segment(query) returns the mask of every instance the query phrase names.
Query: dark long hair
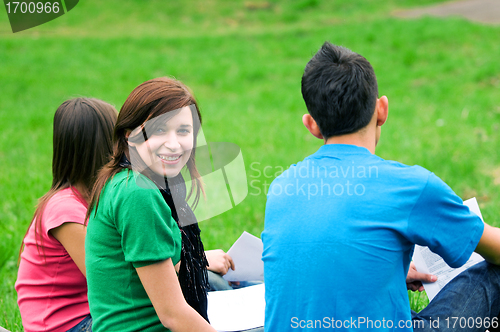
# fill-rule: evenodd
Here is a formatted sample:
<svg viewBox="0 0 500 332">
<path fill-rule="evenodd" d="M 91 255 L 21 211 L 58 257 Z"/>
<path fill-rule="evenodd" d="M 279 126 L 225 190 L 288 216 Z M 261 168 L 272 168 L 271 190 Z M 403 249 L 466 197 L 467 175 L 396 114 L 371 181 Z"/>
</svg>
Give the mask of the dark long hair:
<svg viewBox="0 0 500 332">
<path fill-rule="evenodd" d="M 125 102 L 119 113 L 113 136 L 113 154 L 110 162 L 103 167 L 99 174 L 92 191 L 86 219 L 87 223 L 93 208 L 97 212 L 101 192 L 107 181 L 124 168 L 120 165 L 124 156 L 130 160 L 129 146 L 126 135 L 147 121 L 166 113 L 188 106 L 195 105 L 192 107 L 194 142 L 191 154 L 186 164 L 192 181 L 187 200 L 194 194 L 193 206 L 197 204 L 203 191 L 200 175 L 195 164 L 196 137 L 201 126 L 201 117 L 197 103 L 191 91 L 181 82 L 172 78 L 162 77 L 144 82 L 134 89 Z"/>
<path fill-rule="evenodd" d="M 112 150 L 112 133 L 117 117 L 117 111 L 113 106 L 101 100 L 90 98 L 75 98 L 64 102 L 58 108 L 54 116 L 53 133 L 52 184 L 50 190 L 40 198 L 31 223 L 25 236 L 26 237 L 32 224 L 35 223 L 35 236 L 37 247 L 43 251 L 42 220 L 44 210 L 48 201 L 58 192 L 64 189 L 78 185 L 79 192 L 74 191 L 78 198 L 84 202 L 88 199 L 100 168 L 109 161 Z M 21 255 L 24 245 L 21 245 L 19 256 Z"/>
</svg>

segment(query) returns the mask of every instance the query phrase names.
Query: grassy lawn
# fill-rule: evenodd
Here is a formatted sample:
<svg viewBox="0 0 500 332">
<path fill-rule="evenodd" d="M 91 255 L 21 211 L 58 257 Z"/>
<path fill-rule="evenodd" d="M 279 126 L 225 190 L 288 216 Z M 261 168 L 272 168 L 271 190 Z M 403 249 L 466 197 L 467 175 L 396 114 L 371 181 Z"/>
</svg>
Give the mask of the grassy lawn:
<svg viewBox="0 0 500 332">
<path fill-rule="evenodd" d="M 17 255 L 22 238 L 31 219 L 37 199 L 47 191 L 51 182 L 51 131 L 54 112 L 61 102 L 74 96 L 89 96 L 104 99 L 119 108 L 135 86 L 152 77 L 174 76 L 190 86 L 199 100 L 206 139 L 213 142 L 226 141 L 240 145 L 245 162 L 249 186 L 248 197 L 234 209 L 201 223 L 206 249 L 222 248 L 226 251 L 244 230 L 259 236 L 264 224 L 265 191 L 275 176 L 292 164 L 317 150 L 322 142 L 313 138 L 302 125 L 301 117 L 306 111 L 300 92 L 300 80 L 304 66 L 325 40 L 345 46 L 363 55 L 372 63 L 378 76 L 380 93 L 389 97 L 390 115 L 377 150 L 381 157 L 426 167 L 443 179 L 464 199 L 477 196 L 485 221 L 500 227 L 499 215 L 500 149 L 500 43 L 500 27 L 485 26 L 458 18 L 424 18 L 409 20 L 394 18 L 391 14 L 395 9 L 438 2 L 430 0 L 346 0 L 332 1 L 310 0 L 233 1 L 211 0 L 204 1 L 108 0 L 104 1 L 82 1 L 69 13 L 49 23 L 20 33 L 12 34 L 6 14 L 0 14 L 0 146 L 0 266 L 0 325 L 12 331 L 22 331 L 14 287 L 17 270 Z M 426 304 L 426 297 L 411 295 L 412 307 L 417 310 Z"/>
</svg>

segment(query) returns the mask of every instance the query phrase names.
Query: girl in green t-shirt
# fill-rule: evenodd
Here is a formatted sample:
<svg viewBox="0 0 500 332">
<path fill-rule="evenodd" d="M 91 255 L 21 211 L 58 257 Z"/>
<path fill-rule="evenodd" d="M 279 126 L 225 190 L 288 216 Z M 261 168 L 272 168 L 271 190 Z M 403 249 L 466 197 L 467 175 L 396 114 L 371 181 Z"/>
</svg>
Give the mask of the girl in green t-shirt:
<svg viewBox="0 0 500 332">
<path fill-rule="evenodd" d="M 89 303 L 93 322 L 93 331 L 179 331 L 214 331 L 207 321 L 207 263 L 195 216 L 186 200 L 192 197 L 195 206 L 203 192 L 200 176 L 195 164 L 196 138 L 201 126 L 201 118 L 196 101 L 190 91 L 183 83 L 171 78 L 157 78 L 145 82 L 132 91 L 120 111 L 114 133 L 113 141 L 114 147 L 112 159 L 100 172 L 90 200 L 88 228 L 86 240 L 86 261 Z M 181 172 L 185 166 L 192 182 L 188 192 Z"/>
</svg>

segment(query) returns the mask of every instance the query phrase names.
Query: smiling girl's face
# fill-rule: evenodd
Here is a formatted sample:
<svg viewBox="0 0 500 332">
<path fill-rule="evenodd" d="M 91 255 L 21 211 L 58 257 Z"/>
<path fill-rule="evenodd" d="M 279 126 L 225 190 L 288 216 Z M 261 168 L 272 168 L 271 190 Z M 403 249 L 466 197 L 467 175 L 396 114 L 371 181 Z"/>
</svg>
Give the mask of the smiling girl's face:
<svg viewBox="0 0 500 332">
<path fill-rule="evenodd" d="M 129 145 L 134 147 L 142 160 L 152 171 L 161 176 L 169 178 L 177 176 L 186 164 L 190 156 L 194 144 L 193 121 L 191 108 L 187 106 L 180 109 L 178 113 L 163 123 L 160 115 L 159 119 L 154 119 L 155 123 L 150 133 L 146 128 L 147 141 L 133 142 L 129 141 Z M 132 131 L 129 137 L 136 137 L 136 135 L 142 135 L 143 128 L 142 126 Z"/>
</svg>

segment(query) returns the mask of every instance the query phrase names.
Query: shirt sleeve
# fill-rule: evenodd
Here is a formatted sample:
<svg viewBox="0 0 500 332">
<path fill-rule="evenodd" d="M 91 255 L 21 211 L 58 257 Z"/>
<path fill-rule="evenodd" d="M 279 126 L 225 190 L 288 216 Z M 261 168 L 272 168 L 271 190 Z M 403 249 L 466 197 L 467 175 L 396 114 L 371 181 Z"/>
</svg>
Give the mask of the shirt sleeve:
<svg viewBox="0 0 500 332">
<path fill-rule="evenodd" d="M 60 226 L 64 223 L 71 222 L 80 224 L 84 224 L 87 209 L 74 195 L 67 193 L 63 194 L 63 195 L 52 197 L 46 205 L 43 215 L 44 233 L 48 234 L 50 230 L 54 229 Z"/>
<path fill-rule="evenodd" d="M 126 261 L 131 263 L 136 268 L 152 264 L 159 261 L 165 260 L 174 256 L 176 249 L 179 250 L 180 244 L 180 231 L 175 221 L 172 217 L 171 210 L 163 198 L 158 188 L 150 186 L 139 186 L 136 182 L 137 176 L 130 176 L 125 184 L 124 190 L 120 190 L 114 198 L 116 210 L 116 227 L 121 236 L 121 244 Z"/>
<path fill-rule="evenodd" d="M 481 219 L 464 205 L 462 199 L 455 194 L 449 186 L 432 173 L 429 173 L 427 183 L 412 211 L 409 218 L 408 227 L 409 240 L 414 243 L 424 246 L 428 246 L 433 252 L 439 255 L 445 260 L 447 264 L 454 268 L 459 267 L 466 263 L 472 253 L 475 249 L 482 235 L 484 229 L 484 225 Z"/>
</svg>

